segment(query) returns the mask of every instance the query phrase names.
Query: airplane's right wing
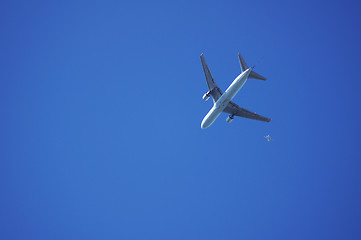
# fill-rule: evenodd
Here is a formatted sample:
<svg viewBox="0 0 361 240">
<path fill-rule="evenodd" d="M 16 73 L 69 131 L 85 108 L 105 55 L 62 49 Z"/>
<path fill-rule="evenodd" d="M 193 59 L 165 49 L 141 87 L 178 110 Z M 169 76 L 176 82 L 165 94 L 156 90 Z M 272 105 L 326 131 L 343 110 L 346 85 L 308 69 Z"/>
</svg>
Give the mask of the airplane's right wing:
<svg viewBox="0 0 361 240">
<path fill-rule="evenodd" d="M 205 75 L 208 87 L 214 102 L 216 102 L 222 94 L 222 92 L 218 86 L 216 84 L 213 78 L 205 60 L 203 53 L 202 53 L 200 57 L 201 59 L 202 65 Z"/>
<path fill-rule="evenodd" d="M 227 113 L 229 113 L 236 116 L 252 119 L 262 121 L 269 122 L 272 120 L 269 118 L 265 118 L 267 117 L 262 116 L 250 111 L 240 107 L 236 104 L 232 102 L 229 102 L 227 106 L 223 111 Z"/>
</svg>

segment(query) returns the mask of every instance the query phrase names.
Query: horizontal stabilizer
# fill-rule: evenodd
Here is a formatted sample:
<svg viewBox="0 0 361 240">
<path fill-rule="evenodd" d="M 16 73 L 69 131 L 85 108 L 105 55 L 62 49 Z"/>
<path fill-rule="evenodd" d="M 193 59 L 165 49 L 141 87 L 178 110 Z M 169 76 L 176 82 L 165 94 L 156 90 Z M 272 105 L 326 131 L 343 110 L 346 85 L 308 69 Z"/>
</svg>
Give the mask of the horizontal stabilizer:
<svg viewBox="0 0 361 240">
<path fill-rule="evenodd" d="M 245 71 L 249 68 L 247 64 L 243 58 L 240 53 L 238 53 L 239 60 L 241 67 L 243 73 Z M 260 80 L 266 80 L 266 78 L 257 73 L 252 70 L 248 77 L 248 78 Z"/>
<path fill-rule="evenodd" d="M 248 78 L 260 80 L 264 80 L 265 82 L 266 78 L 257 73 L 253 71 L 252 71 L 248 77 Z"/>
</svg>

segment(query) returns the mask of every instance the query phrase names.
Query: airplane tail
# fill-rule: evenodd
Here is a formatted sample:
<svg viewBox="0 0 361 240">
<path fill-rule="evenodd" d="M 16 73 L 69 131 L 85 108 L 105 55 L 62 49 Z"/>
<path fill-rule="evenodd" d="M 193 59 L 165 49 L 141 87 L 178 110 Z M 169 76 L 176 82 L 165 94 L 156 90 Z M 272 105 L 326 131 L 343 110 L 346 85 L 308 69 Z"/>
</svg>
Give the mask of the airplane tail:
<svg viewBox="0 0 361 240">
<path fill-rule="evenodd" d="M 249 68 L 247 64 L 243 58 L 240 53 L 238 53 L 239 61 L 241 66 L 242 72 L 243 72 Z M 260 80 L 266 80 L 266 78 L 257 73 L 252 70 L 248 77 L 249 78 Z"/>
</svg>

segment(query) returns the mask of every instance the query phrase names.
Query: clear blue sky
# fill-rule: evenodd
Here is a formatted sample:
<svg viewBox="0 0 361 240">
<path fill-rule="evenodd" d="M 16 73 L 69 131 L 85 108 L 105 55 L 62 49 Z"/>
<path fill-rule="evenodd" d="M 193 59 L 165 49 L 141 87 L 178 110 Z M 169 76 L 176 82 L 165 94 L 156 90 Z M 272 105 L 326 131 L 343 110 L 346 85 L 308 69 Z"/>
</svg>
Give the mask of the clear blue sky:
<svg viewBox="0 0 361 240">
<path fill-rule="evenodd" d="M 361 5 L 356 1 L 317 1 L 40 1 L 1 1 L 0 6 L 0 206 L 0 239 L 240 239 L 361 239 L 361 178 L 360 121 Z M 269 79 L 265 82 L 250 79 L 234 100 L 242 107 L 272 118 L 270 123 L 238 118 L 228 125 L 224 114 L 208 129 L 202 130 L 199 125 L 212 104 L 201 99 L 207 88 L 199 57 L 202 52 L 218 85 L 224 90 L 240 72 L 237 53 L 241 52 L 249 65 L 257 64 L 256 71 Z M 269 133 L 275 140 L 269 143 L 262 137 Z"/>
</svg>

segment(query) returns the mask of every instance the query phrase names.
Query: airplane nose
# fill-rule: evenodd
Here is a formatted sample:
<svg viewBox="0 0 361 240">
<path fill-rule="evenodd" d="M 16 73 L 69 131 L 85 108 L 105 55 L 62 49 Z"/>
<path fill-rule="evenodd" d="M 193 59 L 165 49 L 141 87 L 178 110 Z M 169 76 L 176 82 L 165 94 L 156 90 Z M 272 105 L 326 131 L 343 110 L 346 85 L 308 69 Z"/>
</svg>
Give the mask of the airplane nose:
<svg viewBox="0 0 361 240">
<path fill-rule="evenodd" d="M 201 124 L 201 128 L 204 129 L 205 129 L 209 126 L 206 126 L 204 119 Z"/>
</svg>

